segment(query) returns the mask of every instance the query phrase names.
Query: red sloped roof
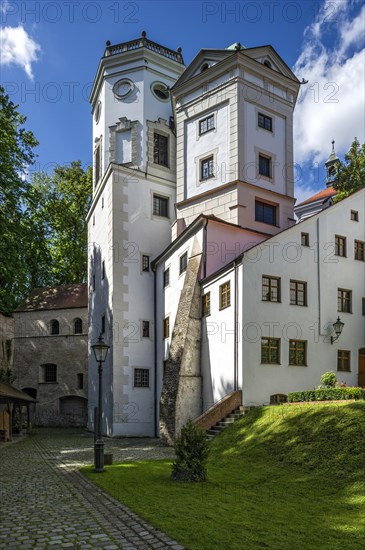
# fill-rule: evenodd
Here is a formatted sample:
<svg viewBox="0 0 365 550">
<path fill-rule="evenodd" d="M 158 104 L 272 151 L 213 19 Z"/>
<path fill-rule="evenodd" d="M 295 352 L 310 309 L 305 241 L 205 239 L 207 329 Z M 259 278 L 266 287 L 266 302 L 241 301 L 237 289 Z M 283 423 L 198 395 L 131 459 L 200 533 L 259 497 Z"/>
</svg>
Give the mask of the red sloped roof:
<svg viewBox="0 0 365 550">
<path fill-rule="evenodd" d="M 17 312 L 24 311 L 42 310 L 63 309 L 87 307 L 88 303 L 88 297 L 87 286 L 84 282 L 79 284 L 72 284 L 41 288 L 34 289 L 28 297 L 20 304 L 16 310 Z"/>
<path fill-rule="evenodd" d="M 324 189 L 312 196 L 307 199 L 296 206 L 300 206 L 306 204 L 319 200 L 328 198 L 335 195 L 337 192 L 333 187 L 329 187 L 325 189 Z"/>
</svg>

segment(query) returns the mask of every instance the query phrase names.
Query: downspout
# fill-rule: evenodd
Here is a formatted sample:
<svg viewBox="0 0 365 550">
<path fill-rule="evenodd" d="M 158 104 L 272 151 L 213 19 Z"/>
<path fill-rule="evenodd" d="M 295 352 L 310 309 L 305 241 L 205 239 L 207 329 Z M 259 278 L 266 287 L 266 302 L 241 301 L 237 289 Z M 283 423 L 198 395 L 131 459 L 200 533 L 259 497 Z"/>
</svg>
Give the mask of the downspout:
<svg viewBox="0 0 365 550">
<path fill-rule="evenodd" d="M 317 218 L 316 223 L 316 236 L 317 244 L 316 242 L 317 248 L 317 278 L 318 300 L 318 335 L 321 335 L 326 336 L 326 334 L 322 334 L 321 331 L 321 294 L 320 271 L 320 254 L 319 233 L 320 233 L 319 228 L 319 218 Z"/>
<path fill-rule="evenodd" d="M 154 307 L 154 425 L 154 429 L 155 437 L 158 437 L 158 420 L 157 415 L 158 411 L 157 402 L 157 308 L 156 304 L 157 294 L 157 279 L 156 266 L 153 266 L 154 280 L 154 304 L 153 309 Z"/>
<path fill-rule="evenodd" d="M 203 279 L 206 277 L 207 267 L 206 246 L 207 240 L 207 229 L 208 221 L 206 218 L 203 230 L 203 270 L 202 277 Z"/>
<path fill-rule="evenodd" d="M 238 261 L 234 260 L 234 390 L 236 391 L 238 388 L 238 267 L 237 262 Z"/>
</svg>

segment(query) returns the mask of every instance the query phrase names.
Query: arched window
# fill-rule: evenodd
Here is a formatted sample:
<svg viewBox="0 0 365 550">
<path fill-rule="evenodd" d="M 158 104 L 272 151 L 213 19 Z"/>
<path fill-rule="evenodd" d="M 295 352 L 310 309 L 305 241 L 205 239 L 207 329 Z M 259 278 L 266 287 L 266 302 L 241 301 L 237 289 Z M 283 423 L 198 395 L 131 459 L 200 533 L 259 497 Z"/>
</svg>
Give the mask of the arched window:
<svg viewBox="0 0 365 550">
<path fill-rule="evenodd" d="M 82 332 L 83 328 L 82 319 L 78 318 L 77 317 L 74 321 L 74 334 L 82 334 Z"/>
<path fill-rule="evenodd" d="M 58 320 L 51 320 L 50 325 L 51 331 L 51 335 L 58 335 L 60 332 L 59 328 L 59 324 Z"/>
</svg>

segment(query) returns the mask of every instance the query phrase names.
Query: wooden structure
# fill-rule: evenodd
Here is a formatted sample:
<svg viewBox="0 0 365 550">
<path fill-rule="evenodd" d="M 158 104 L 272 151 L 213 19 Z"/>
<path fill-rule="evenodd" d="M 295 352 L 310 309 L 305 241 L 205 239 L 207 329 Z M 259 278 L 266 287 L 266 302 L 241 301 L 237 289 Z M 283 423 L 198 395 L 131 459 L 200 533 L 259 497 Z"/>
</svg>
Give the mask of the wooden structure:
<svg viewBox="0 0 365 550">
<path fill-rule="evenodd" d="M 27 431 L 30 427 L 30 405 L 36 403 L 35 399 L 24 392 L 17 389 L 9 384 L 0 382 L 0 440 L 7 441 L 11 441 L 13 433 L 13 418 L 16 411 L 19 411 L 19 422 L 21 428 L 22 422 L 22 417 L 23 409 L 26 408 L 27 420 Z"/>
</svg>

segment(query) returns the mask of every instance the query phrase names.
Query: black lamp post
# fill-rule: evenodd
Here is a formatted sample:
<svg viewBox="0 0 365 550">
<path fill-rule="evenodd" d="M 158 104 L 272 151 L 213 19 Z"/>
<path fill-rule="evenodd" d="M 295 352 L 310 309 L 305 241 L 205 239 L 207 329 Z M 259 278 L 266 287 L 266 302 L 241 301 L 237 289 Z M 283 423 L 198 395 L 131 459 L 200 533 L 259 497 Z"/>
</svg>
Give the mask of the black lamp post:
<svg viewBox="0 0 365 550">
<path fill-rule="evenodd" d="M 110 347 L 104 341 L 101 332 L 96 343 L 91 346 L 93 350 L 96 360 L 98 363 L 98 377 L 99 381 L 98 396 L 98 405 L 97 426 L 94 425 L 94 431 L 96 431 L 96 439 L 94 445 L 95 473 L 100 473 L 104 471 L 104 443 L 102 437 L 102 365 L 105 362 L 108 351 Z"/>
<path fill-rule="evenodd" d="M 333 344 L 333 342 L 337 341 L 342 332 L 344 325 L 344 324 L 340 319 L 339 316 L 334 324 L 333 322 L 333 327 L 336 335 L 335 337 L 331 336 L 331 344 Z"/>
</svg>

